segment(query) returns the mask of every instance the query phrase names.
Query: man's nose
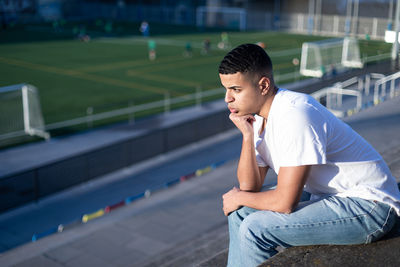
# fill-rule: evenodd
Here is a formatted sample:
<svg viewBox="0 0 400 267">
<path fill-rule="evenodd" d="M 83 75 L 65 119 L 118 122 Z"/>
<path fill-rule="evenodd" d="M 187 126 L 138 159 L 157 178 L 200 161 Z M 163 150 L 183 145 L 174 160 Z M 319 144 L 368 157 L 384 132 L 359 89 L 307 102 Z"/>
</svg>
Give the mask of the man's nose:
<svg viewBox="0 0 400 267">
<path fill-rule="evenodd" d="M 225 95 L 225 102 L 228 103 L 232 102 L 233 100 L 233 98 L 230 94 L 228 90 Z"/>
</svg>

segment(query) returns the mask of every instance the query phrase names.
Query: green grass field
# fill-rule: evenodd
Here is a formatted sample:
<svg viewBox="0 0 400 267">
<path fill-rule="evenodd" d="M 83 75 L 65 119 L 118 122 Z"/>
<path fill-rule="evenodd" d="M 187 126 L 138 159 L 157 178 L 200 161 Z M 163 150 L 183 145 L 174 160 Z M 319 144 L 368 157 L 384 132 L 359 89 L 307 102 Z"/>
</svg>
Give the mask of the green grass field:
<svg viewBox="0 0 400 267">
<path fill-rule="evenodd" d="M 100 31 L 93 26 L 86 29 L 92 37 L 91 41 L 83 42 L 73 38 L 73 25 L 66 24 L 62 31 L 54 31 L 50 25 L 31 25 L 0 32 L 0 87 L 20 83 L 29 83 L 39 88 L 42 110 L 46 124 L 67 120 L 86 115 L 87 108 L 91 107 L 97 113 L 139 104 L 163 99 L 166 93 L 173 97 L 195 92 L 199 86 L 202 91 L 221 87 L 218 77 L 217 69 L 220 61 L 227 52 L 216 48 L 216 44 L 220 41 L 220 31 L 199 32 L 194 28 L 159 25 L 153 26 L 154 34 L 151 38 L 157 42 L 157 59 L 153 61 L 148 60 L 147 40 L 140 36 L 137 30 L 138 24 L 116 26 L 115 35 Z M 242 43 L 264 42 L 273 62 L 276 76 L 292 72 L 297 69 L 292 63 L 293 58 L 300 58 L 300 49 L 303 42 L 324 39 L 323 37 L 272 32 L 229 32 L 232 47 Z M 380 41 L 360 41 L 361 55 L 368 56 L 390 52 L 391 46 Z M 213 47 L 209 55 L 201 55 L 202 41 L 208 37 Z M 183 57 L 186 42 L 191 42 L 193 49 L 192 57 Z M 280 83 L 290 82 L 281 80 Z"/>
</svg>

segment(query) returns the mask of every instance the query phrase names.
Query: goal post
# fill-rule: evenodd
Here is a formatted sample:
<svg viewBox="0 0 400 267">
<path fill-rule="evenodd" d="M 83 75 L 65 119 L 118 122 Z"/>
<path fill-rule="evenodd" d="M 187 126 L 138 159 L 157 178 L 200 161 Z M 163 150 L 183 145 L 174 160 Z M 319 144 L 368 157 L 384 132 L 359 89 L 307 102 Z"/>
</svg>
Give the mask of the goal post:
<svg viewBox="0 0 400 267">
<path fill-rule="evenodd" d="M 218 7 L 208 6 L 201 6 L 196 9 L 196 23 L 197 27 L 217 27 L 221 28 L 234 29 L 242 31 L 246 31 L 246 21 L 247 13 L 245 9 L 241 8 Z"/>
<path fill-rule="evenodd" d="M 344 38 L 343 42 L 342 61 L 343 66 L 347 67 L 356 68 L 362 68 L 363 66 L 360 55 L 360 51 L 357 39 L 353 38 Z"/>
<path fill-rule="evenodd" d="M 27 135 L 41 137 L 48 140 L 51 136 L 46 132 L 37 88 L 29 84 L 18 84 L 16 85 L 8 86 L 0 88 L 0 141 L 5 142 L 9 139 Z"/>
<path fill-rule="evenodd" d="M 358 42 L 355 38 L 346 37 L 344 38 L 338 38 L 312 42 L 307 42 L 303 43 L 302 47 L 300 69 L 300 73 L 305 76 L 320 77 L 332 70 L 340 70 L 347 67 L 352 68 L 362 68 L 363 64 L 361 60 Z"/>
</svg>

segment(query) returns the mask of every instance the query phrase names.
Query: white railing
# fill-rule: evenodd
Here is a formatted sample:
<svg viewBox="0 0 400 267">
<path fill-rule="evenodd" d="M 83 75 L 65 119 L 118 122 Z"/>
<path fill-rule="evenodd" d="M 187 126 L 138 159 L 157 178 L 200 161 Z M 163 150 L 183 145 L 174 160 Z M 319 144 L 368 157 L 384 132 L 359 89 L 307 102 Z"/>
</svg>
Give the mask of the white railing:
<svg viewBox="0 0 400 267">
<path fill-rule="evenodd" d="M 398 72 L 391 75 L 382 78 L 376 81 L 374 88 L 374 103 L 380 102 L 379 101 L 379 99 L 386 96 L 388 83 L 390 83 L 389 86 L 389 97 L 391 98 L 395 97 L 396 83 L 400 77 L 400 72 Z"/>
<path fill-rule="evenodd" d="M 73 119 L 54 123 L 45 125 L 45 130 L 53 130 L 61 128 L 74 126 L 84 124 L 92 125 L 92 123 L 96 121 L 103 120 L 125 115 L 129 116 L 130 120 L 133 120 L 135 113 L 155 109 L 164 108 L 164 113 L 168 113 L 171 109 L 171 105 L 184 103 L 186 102 L 195 101 L 196 105 L 201 105 L 203 98 L 208 97 L 219 95 L 224 92 L 224 88 L 218 88 L 213 90 L 201 91 L 197 89 L 196 93 L 185 95 L 178 97 L 174 98 L 170 98 L 169 94 L 165 94 L 165 99 L 157 101 L 128 107 L 105 112 L 93 114 L 93 108 L 89 107 L 87 111 L 87 115 Z"/>
<path fill-rule="evenodd" d="M 371 73 L 366 75 L 365 80 L 364 91 L 367 96 L 368 96 L 370 91 L 371 85 L 371 79 L 375 79 L 378 80 L 385 77 L 385 75 L 377 73 Z M 375 82 L 376 84 L 376 81 Z"/>
<path fill-rule="evenodd" d="M 367 17 L 349 18 L 345 16 L 333 15 L 326 14 L 311 16 L 305 13 L 280 13 L 279 29 L 297 33 L 330 36 L 336 36 L 340 37 L 349 36 L 353 36 L 365 39 L 365 38 L 369 38 L 377 40 L 383 40 L 384 36 L 390 22 L 391 21 L 387 18 Z M 250 14 L 248 16 L 248 29 L 254 28 L 261 23 L 251 18 L 253 17 L 257 17 Z M 265 29 L 271 29 L 272 21 L 266 21 Z M 273 16 L 270 16 L 272 20 Z"/>
<path fill-rule="evenodd" d="M 324 96 L 326 99 L 326 108 L 328 109 L 334 114 L 338 117 L 343 117 L 344 115 L 344 111 L 334 109 L 334 107 L 340 107 L 342 104 L 343 100 L 343 96 L 346 95 L 354 96 L 357 98 L 356 105 L 356 110 L 360 110 L 362 106 L 362 92 L 358 90 L 350 89 L 345 89 L 337 86 L 339 85 L 337 84 L 336 83 L 334 87 L 330 87 L 324 88 L 312 94 L 311 94 L 317 101 L 321 102 L 321 100 Z M 336 96 L 336 104 L 334 101 L 334 96 Z"/>
<path fill-rule="evenodd" d="M 326 107 L 338 117 L 344 117 L 346 114 L 349 115 L 359 111 L 364 107 L 380 104 L 389 92 L 389 98 L 392 98 L 400 94 L 400 92 L 395 93 L 397 88 L 399 90 L 400 72 L 398 72 L 387 76 L 377 73 L 371 73 L 361 77 L 354 77 L 345 81 L 336 83 L 333 86 L 324 88 L 310 95 L 320 102 L 324 98 L 326 102 Z M 345 110 L 342 107 L 344 95 L 355 96 L 356 98 L 356 102 L 350 110 Z M 372 82 L 374 85 L 374 96 L 369 96 Z"/>
</svg>

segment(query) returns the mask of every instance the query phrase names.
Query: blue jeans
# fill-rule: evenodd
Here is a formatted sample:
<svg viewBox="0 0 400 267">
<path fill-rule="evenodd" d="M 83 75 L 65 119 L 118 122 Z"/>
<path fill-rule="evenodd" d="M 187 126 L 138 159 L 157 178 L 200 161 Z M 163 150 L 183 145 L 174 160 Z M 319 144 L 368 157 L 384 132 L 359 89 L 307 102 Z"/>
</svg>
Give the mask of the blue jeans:
<svg viewBox="0 0 400 267">
<path fill-rule="evenodd" d="M 369 243 L 380 238 L 392 228 L 396 220 L 396 214 L 393 208 L 383 203 L 357 198 L 344 198 L 332 196 L 321 200 L 300 202 L 298 208 L 290 214 L 284 214 L 276 212 L 252 209 L 247 207 L 243 207 L 233 212 L 228 216 L 230 240 L 229 247 L 228 266 L 256 266 L 277 253 L 276 247 L 289 247 L 294 246 L 324 244 L 335 244 L 339 245 Z"/>
</svg>

